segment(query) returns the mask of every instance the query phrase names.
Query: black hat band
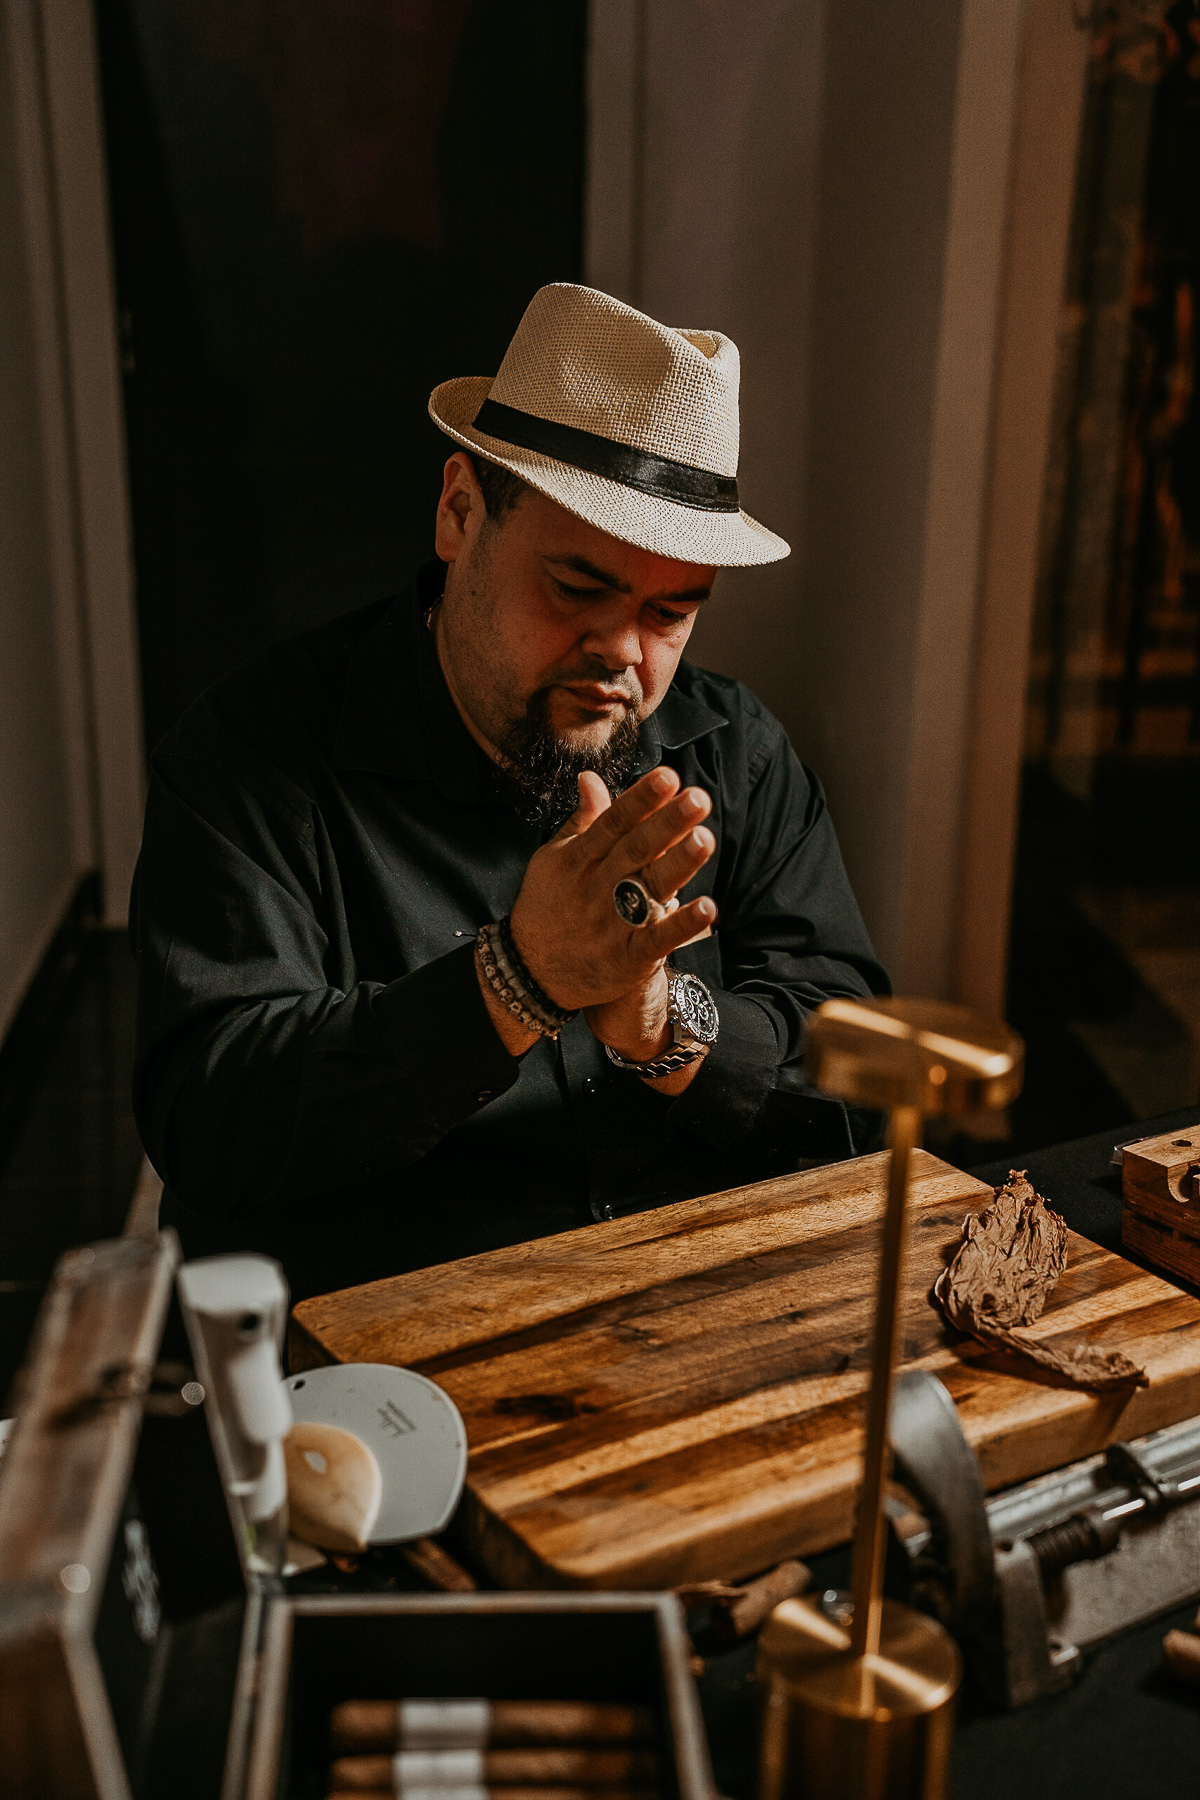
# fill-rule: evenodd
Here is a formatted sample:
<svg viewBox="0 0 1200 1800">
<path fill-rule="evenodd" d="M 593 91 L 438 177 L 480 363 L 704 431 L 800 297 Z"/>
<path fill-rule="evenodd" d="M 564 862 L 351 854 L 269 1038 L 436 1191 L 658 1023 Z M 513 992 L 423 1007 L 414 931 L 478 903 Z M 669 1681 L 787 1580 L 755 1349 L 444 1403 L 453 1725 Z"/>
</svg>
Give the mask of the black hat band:
<svg viewBox="0 0 1200 1800">
<path fill-rule="evenodd" d="M 650 453 L 578 428 L 543 419 L 489 398 L 484 400 L 473 421 L 475 429 L 487 435 L 662 499 L 708 512 L 740 513 L 737 479 Z"/>
</svg>

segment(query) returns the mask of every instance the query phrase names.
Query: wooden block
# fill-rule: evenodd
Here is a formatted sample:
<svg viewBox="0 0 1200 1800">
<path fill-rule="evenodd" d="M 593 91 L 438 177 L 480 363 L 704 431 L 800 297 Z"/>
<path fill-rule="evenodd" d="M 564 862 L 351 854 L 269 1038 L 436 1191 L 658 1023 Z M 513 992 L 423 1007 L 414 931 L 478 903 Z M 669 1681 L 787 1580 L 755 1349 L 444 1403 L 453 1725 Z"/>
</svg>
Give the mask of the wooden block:
<svg viewBox="0 0 1200 1800">
<path fill-rule="evenodd" d="M 809 1554 L 847 1539 L 860 1467 L 861 1431 L 888 1160 L 884 1153 L 640 1214 L 300 1303 L 293 1320 L 294 1368 L 326 1361 L 380 1361 L 416 1367 L 446 1388 L 462 1411 L 471 1448 L 462 1520 L 474 1553 L 504 1587 L 647 1587 L 749 1575 L 788 1556 Z M 993 1190 L 924 1152 L 915 1154 L 903 1323 L 905 1364 L 933 1369 L 954 1397 L 990 1490 L 1200 1412 L 1200 1302 L 1072 1233 L 1068 1268 L 1032 1333 L 1042 1338 L 1089 1338 L 1124 1351 L 1149 1372 L 1149 1388 L 1093 1396 L 1032 1365 L 951 1332 L 928 1300 L 931 1285 L 958 1244 L 963 1215 L 983 1207 Z"/>
<path fill-rule="evenodd" d="M 1126 1208 L 1123 1212 L 1121 1235 L 1123 1245 L 1148 1263 L 1195 1285 L 1200 1285 L 1200 1246 L 1194 1238 Z"/>
<path fill-rule="evenodd" d="M 382 1472 L 372 1449 L 354 1434 L 327 1423 L 300 1420 L 293 1425 L 283 1444 L 287 1480 L 289 1531 L 302 1542 L 329 1550 L 355 1553 L 365 1551 L 379 1513 L 382 1496 Z"/>
<path fill-rule="evenodd" d="M 1126 1145 L 1122 1158 L 1122 1243 L 1148 1261 L 1194 1283 L 1200 1283 L 1200 1125 Z"/>
</svg>

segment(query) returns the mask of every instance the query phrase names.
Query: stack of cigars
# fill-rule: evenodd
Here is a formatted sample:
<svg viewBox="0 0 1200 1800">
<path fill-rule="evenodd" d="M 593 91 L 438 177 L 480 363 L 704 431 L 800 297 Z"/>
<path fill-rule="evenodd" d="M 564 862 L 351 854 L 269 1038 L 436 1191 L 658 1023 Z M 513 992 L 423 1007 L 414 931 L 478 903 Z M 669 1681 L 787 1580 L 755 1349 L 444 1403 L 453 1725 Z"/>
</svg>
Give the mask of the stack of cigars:
<svg viewBox="0 0 1200 1800">
<path fill-rule="evenodd" d="M 654 1748 L 654 1716 L 649 1708 L 620 1704 L 552 1700 L 410 1699 L 397 1701 L 346 1701 L 335 1707 L 330 1720 L 331 1765 L 328 1800 L 539 1800 L 658 1800 L 658 1762 Z"/>
</svg>

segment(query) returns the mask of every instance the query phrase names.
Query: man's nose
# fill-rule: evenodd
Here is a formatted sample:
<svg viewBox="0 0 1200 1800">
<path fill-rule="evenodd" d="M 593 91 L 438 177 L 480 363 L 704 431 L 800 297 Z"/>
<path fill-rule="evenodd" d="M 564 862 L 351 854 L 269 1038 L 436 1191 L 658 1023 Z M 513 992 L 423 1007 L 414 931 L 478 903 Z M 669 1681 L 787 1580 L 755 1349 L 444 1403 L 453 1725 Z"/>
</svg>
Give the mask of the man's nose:
<svg viewBox="0 0 1200 1800">
<path fill-rule="evenodd" d="M 608 670 L 614 672 L 639 666 L 643 659 L 637 617 L 621 607 L 606 608 L 602 615 L 589 621 L 589 628 L 582 641 L 582 647 L 588 655 L 602 661 Z"/>
</svg>

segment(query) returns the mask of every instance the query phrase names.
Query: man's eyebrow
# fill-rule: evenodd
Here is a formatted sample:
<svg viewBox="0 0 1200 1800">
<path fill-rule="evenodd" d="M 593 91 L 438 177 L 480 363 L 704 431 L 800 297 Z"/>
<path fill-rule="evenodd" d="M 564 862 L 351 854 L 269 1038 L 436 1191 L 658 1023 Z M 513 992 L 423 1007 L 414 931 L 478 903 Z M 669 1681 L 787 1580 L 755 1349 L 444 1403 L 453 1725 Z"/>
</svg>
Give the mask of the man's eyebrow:
<svg viewBox="0 0 1200 1800">
<path fill-rule="evenodd" d="M 611 572 L 601 569 L 582 556 L 573 555 L 561 557 L 545 557 L 544 561 L 553 566 L 568 569 L 620 593 L 627 594 L 633 592 L 632 585 Z M 673 602 L 679 604 L 703 601 L 710 596 L 712 587 L 706 585 L 680 591 L 668 591 L 646 597 L 648 604 L 664 604 Z"/>
<path fill-rule="evenodd" d="M 700 602 L 711 596 L 711 586 L 700 586 L 695 588 L 685 590 L 669 591 L 647 597 L 647 604 L 659 604 Z"/>
</svg>

